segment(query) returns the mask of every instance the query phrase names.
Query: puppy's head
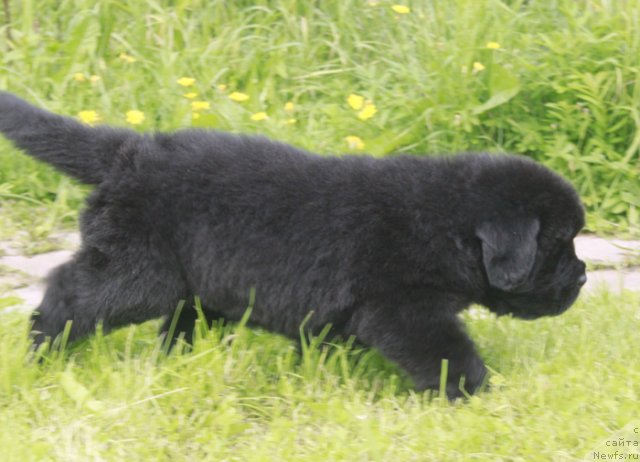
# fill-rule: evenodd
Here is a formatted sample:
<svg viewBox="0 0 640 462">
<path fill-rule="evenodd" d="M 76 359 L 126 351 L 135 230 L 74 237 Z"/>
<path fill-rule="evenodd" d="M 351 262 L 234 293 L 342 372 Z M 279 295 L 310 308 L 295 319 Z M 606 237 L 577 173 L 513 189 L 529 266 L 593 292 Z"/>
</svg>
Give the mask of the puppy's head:
<svg viewBox="0 0 640 462">
<path fill-rule="evenodd" d="M 577 258 L 572 240 L 584 225 L 584 211 L 576 192 L 568 182 L 544 167 L 522 160 L 511 160 L 500 164 L 495 163 L 490 171 L 493 176 L 483 183 L 493 185 L 489 193 L 493 198 L 493 205 L 483 217 L 477 216 L 474 232 L 479 242 L 479 254 L 478 263 L 483 269 L 485 284 L 485 297 L 482 303 L 498 314 L 512 314 L 517 317 L 531 319 L 543 316 L 560 314 L 573 304 L 586 280 L 585 264 Z"/>
<path fill-rule="evenodd" d="M 512 314 L 518 318 L 532 319 L 548 315 L 558 315 L 571 306 L 577 297 L 582 286 L 586 281 L 585 264 L 577 258 L 574 250 L 573 239 L 579 229 L 575 226 L 565 226 L 563 230 L 552 229 L 545 231 L 539 218 L 522 216 L 484 223 L 477 228 L 476 233 L 481 242 L 482 252 L 482 264 L 486 273 L 488 288 L 485 303 L 490 309 L 498 314 Z"/>
</svg>

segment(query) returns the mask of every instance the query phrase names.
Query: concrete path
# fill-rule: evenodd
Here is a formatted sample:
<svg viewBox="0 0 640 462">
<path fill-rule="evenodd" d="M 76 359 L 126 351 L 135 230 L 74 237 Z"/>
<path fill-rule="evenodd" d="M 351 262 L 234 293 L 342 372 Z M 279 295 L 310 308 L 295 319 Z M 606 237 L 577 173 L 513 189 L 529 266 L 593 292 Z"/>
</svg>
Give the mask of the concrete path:
<svg viewBox="0 0 640 462">
<path fill-rule="evenodd" d="M 615 239 L 606 239 L 593 236 L 581 236 L 575 239 L 576 254 L 588 264 L 588 279 L 585 289 L 592 290 L 604 285 L 614 292 L 619 292 L 624 289 L 640 291 L 640 241 L 634 241 Z"/>
<path fill-rule="evenodd" d="M 23 255 L 8 242 L 0 243 L 0 313 L 18 310 L 28 310 L 34 308 L 41 300 L 44 288 L 44 278 L 50 270 L 70 259 L 74 250 L 79 245 L 79 235 L 75 233 L 55 236 L 66 250 L 59 250 L 29 257 Z M 588 281 L 584 290 L 593 290 L 603 285 L 616 292 L 626 289 L 640 291 L 640 241 L 628 241 L 616 239 L 605 239 L 592 236 L 581 236 L 576 239 L 576 252 L 588 265 Z"/>
</svg>

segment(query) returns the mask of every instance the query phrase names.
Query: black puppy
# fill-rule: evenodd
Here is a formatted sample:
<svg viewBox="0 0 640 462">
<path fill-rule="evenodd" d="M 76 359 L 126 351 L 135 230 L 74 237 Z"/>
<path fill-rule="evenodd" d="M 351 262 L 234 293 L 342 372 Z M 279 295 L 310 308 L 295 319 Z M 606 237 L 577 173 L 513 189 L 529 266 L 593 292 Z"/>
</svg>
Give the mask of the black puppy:
<svg viewBox="0 0 640 462">
<path fill-rule="evenodd" d="M 0 93 L 0 131 L 21 149 L 85 183 L 97 185 L 81 218 L 82 246 L 71 261 L 51 272 L 46 294 L 33 319 L 36 344 L 60 334 L 71 319 L 70 340 L 86 336 L 101 322 L 105 330 L 162 316 L 170 318 L 179 302 L 199 295 L 208 318 L 240 319 L 246 310 L 251 290 L 256 290 L 251 322 L 291 337 L 298 337 L 300 323 L 313 311 L 307 326 L 314 333 L 331 323 L 334 332 L 376 348 L 411 374 L 418 389 L 438 388 L 442 359 L 449 361 L 447 395 L 461 396 L 460 379 L 470 394 L 482 383 L 487 371 L 456 315 L 472 303 L 479 303 L 496 312 L 529 319 L 563 312 L 572 304 L 585 280 L 584 264 L 575 257 L 572 240 L 583 224 L 583 211 L 575 190 L 558 175 L 524 158 L 512 156 L 466 155 L 438 158 L 398 156 L 380 160 L 367 157 L 323 157 L 265 139 L 198 130 L 142 135 L 122 129 L 86 126 L 74 120 L 42 111 L 7 93 Z M 177 332 L 192 333 L 197 312 L 189 307 L 180 314 Z"/>
</svg>

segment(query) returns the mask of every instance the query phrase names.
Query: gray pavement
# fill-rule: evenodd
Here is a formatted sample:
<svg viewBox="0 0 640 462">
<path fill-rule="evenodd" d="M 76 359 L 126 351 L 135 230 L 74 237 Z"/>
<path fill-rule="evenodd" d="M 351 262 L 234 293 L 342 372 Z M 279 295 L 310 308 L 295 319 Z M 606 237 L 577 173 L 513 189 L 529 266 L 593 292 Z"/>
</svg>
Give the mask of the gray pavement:
<svg viewBox="0 0 640 462">
<path fill-rule="evenodd" d="M 588 264 L 588 279 L 585 289 L 592 290 L 601 286 L 607 286 L 611 291 L 618 292 L 625 289 L 640 291 L 640 241 L 609 239 L 593 236 L 580 236 L 575 240 L 576 254 Z"/>
<path fill-rule="evenodd" d="M 77 232 L 56 236 L 57 241 L 62 243 L 68 250 L 58 250 L 33 256 L 22 255 L 9 241 L 0 243 L 1 254 L 0 259 L 0 312 L 32 309 L 39 303 L 43 293 L 45 276 L 55 267 L 69 260 L 80 242 Z M 579 236 L 575 241 L 577 255 L 588 263 L 588 281 L 584 290 L 591 291 L 604 285 L 614 292 L 625 290 L 640 291 L 640 241 L 609 239 L 592 236 Z M 10 297 L 9 301 L 2 302 Z"/>
</svg>

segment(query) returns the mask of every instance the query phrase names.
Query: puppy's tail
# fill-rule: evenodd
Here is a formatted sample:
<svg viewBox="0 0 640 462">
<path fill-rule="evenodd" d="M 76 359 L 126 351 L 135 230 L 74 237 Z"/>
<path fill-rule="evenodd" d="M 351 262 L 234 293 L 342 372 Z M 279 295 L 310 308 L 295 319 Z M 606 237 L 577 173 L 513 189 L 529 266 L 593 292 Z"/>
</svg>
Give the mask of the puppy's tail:
<svg viewBox="0 0 640 462">
<path fill-rule="evenodd" d="M 18 147 L 34 158 L 47 162 L 63 172 L 87 184 L 99 184 L 105 179 L 116 161 L 118 153 L 128 143 L 140 135 L 128 130 L 111 128 L 106 126 L 92 127 L 83 124 L 71 118 L 60 116 L 38 108 L 9 93 L 0 91 L 0 132 Z"/>
</svg>

